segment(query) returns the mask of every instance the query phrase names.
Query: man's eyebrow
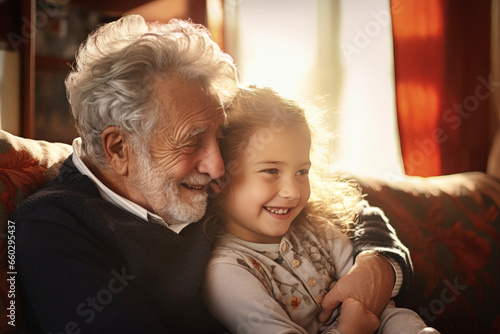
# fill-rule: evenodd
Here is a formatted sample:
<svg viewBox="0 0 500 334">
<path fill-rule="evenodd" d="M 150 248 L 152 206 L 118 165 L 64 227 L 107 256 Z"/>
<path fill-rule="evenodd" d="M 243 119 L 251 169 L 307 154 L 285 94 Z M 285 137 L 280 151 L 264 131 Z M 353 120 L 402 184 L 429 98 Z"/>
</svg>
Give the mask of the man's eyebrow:
<svg viewBox="0 0 500 334">
<path fill-rule="evenodd" d="M 207 130 L 206 126 L 205 128 L 193 128 L 189 133 L 188 137 L 191 138 L 198 136 L 198 135 L 203 133 L 207 131 Z"/>
</svg>

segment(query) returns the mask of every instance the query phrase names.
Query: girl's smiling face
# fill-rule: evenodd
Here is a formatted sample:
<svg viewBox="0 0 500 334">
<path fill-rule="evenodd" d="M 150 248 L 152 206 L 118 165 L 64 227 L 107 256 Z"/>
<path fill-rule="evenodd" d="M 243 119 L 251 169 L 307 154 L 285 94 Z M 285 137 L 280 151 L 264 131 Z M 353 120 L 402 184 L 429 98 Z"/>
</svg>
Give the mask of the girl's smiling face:
<svg viewBox="0 0 500 334">
<path fill-rule="evenodd" d="M 292 222 L 298 215 L 304 207 L 310 195 L 310 188 L 308 175 L 311 164 L 309 158 L 311 140 L 309 134 L 294 126 L 275 133 L 263 143 L 258 143 L 259 131 L 253 134 L 246 149 L 239 155 L 237 173 L 230 174 L 229 184 L 222 194 L 222 202 L 226 229 L 230 233 L 244 240 L 259 243 L 279 243 L 282 237 L 288 230 Z"/>
</svg>

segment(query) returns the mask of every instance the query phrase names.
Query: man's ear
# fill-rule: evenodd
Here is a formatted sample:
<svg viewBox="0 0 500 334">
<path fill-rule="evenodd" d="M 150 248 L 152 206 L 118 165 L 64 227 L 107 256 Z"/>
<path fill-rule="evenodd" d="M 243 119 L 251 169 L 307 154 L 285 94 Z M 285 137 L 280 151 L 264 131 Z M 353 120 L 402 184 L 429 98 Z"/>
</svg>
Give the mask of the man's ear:
<svg viewBox="0 0 500 334">
<path fill-rule="evenodd" d="M 104 151 L 107 160 L 110 165 L 117 174 L 123 176 L 127 175 L 128 172 L 130 152 L 129 151 L 130 147 L 126 143 L 126 141 L 122 131 L 118 127 L 110 126 L 105 129 L 102 134 L 101 138 Z"/>
</svg>

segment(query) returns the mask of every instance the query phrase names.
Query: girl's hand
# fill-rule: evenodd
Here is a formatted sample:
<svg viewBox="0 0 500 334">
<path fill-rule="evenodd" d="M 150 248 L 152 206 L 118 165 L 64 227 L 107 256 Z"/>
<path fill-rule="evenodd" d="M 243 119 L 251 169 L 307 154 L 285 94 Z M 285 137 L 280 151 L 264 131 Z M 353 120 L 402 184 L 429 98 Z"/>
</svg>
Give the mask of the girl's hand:
<svg viewBox="0 0 500 334">
<path fill-rule="evenodd" d="M 339 319 L 339 324 L 337 328 L 348 334 L 373 334 L 379 327 L 379 318 L 367 308 L 364 304 L 357 300 L 350 298 L 348 298 L 343 301 L 341 308 Z"/>
</svg>

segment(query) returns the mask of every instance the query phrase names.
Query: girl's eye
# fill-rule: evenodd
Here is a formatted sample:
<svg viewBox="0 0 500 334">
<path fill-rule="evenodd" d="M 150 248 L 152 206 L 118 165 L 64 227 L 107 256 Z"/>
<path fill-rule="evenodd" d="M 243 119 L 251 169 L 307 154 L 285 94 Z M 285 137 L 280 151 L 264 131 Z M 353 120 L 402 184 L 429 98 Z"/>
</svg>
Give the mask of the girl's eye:
<svg viewBox="0 0 500 334">
<path fill-rule="evenodd" d="M 303 169 L 301 170 L 300 170 L 295 174 L 299 176 L 305 175 L 308 175 L 309 174 L 309 170 L 307 169 Z"/>
<path fill-rule="evenodd" d="M 262 171 L 262 172 L 270 174 L 278 174 L 278 170 L 276 169 L 266 169 Z"/>
</svg>

